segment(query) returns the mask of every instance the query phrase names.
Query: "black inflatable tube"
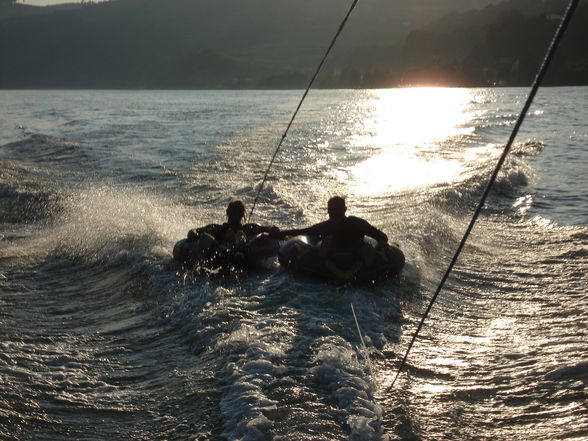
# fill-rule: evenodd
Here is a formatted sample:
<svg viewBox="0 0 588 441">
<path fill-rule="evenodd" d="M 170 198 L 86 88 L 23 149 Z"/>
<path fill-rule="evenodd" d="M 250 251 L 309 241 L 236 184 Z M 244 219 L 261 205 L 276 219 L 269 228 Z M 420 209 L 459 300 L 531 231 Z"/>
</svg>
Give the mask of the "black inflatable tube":
<svg viewBox="0 0 588 441">
<path fill-rule="evenodd" d="M 215 271 L 219 269 L 229 269 L 248 270 L 257 269 L 264 260 L 276 256 L 279 249 L 279 241 L 270 239 L 267 234 L 263 233 L 262 234 L 248 238 L 245 246 L 239 247 L 232 247 L 214 242 L 213 246 L 204 255 L 198 251 L 199 239 L 183 239 L 174 244 L 173 253 L 174 260 L 185 268 L 190 269 L 203 269 L 208 272 Z"/>
<path fill-rule="evenodd" d="M 375 257 L 372 263 L 368 265 L 361 259 L 351 253 L 337 253 L 324 258 L 319 257 L 317 247 L 312 239 L 306 236 L 298 236 L 289 240 L 279 248 L 278 258 L 282 267 L 295 273 L 340 283 L 355 282 L 371 282 L 394 277 L 401 272 L 405 262 L 404 253 L 395 244 L 387 247 L 376 246 L 372 240 L 366 238 L 365 242 L 374 247 Z"/>
</svg>

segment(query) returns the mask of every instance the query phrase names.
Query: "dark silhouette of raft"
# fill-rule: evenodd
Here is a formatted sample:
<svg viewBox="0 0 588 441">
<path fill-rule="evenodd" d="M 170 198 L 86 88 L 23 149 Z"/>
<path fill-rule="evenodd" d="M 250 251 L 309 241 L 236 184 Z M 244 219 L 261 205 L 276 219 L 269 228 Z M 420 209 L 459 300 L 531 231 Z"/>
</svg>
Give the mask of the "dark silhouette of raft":
<svg viewBox="0 0 588 441">
<path fill-rule="evenodd" d="M 353 282 L 372 282 L 394 277 L 400 273 L 405 263 L 405 258 L 404 254 L 397 245 L 379 246 L 370 238 L 363 239 L 375 249 L 375 258 L 369 265 L 357 256 L 351 253 L 335 253 L 325 258 L 319 257 L 317 243 L 309 236 L 298 236 L 289 240 L 279 248 L 278 258 L 281 266 L 294 273 L 309 276 L 340 283 Z"/>
<path fill-rule="evenodd" d="M 264 232 L 255 236 L 248 237 L 245 244 L 241 246 L 235 246 L 214 242 L 203 249 L 201 241 L 209 238 L 183 239 L 177 242 L 173 249 L 173 258 L 185 268 L 209 274 L 221 274 L 259 270 L 268 259 L 277 256 L 280 241 L 272 239 Z"/>
</svg>

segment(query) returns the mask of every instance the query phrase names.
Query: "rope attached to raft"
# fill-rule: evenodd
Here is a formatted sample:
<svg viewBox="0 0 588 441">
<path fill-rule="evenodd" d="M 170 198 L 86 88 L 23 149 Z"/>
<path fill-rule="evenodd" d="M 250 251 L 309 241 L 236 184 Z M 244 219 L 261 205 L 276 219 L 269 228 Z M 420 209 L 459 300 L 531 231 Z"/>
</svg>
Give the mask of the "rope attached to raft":
<svg viewBox="0 0 588 441">
<path fill-rule="evenodd" d="M 458 259 L 459 256 L 478 218 L 500 170 L 503 165 L 534 98 L 543 80 L 548 68 L 554 56 L 579 2 L 579 0 L 571 0 L 558 28 L 555 33 L 534 81 L 526 101 L 521 111 L 514 127 L 494 170 L 489 180 L 476 209 L 459 245 L 440 283 L 423 315 L 419 324 L 411 340 L 392 383 L 385 391 L 389 391 L 394 385 L 406 363 L 408 356 L 419 333 L 431 309 Z"/>
<path fill-rule="evenodd" d="M 308 85 L 279 142 L 274 152 L 266 170 L 258 190 L 248 217 L 248 222 L 250 222 L 261 192 L 267 180 L 268 174 L 287 135 L 299 111 L 311 88 L 319 73 L 323 67 L 330 53 L 350 16 L 359 0 L 353 0 L 353 3 L 341 23 L 317 68 Z"/>
<path fill-rule="evenodd" d="M 515 139 L 542 82 L 549 66 L 568 27 L 580 0 L 571 0 L 558 28 L 555 33 L 533 83 L 531 89 L 508 140 L 468 225 L 451 261 L 425 311 L 410 342 L 396 374 L 391 384 L 385 391 L 389 391 L 394 385 L 406 363 L 409 354 L 416 340 L 431 309 L 454 267 L 485 204 L 486 200 L 511 149 Z M 262 190 L 267 180 L 269 172 L 298 113 L 310 90 L 343 29 L 359 0 L 354 0 L 341 23 L 302 96 L 275 150 L 267 167 L 248 216 L 248 222 L 251 220 Z M 352 304 L 352 310 L 361 339 L 365 347 L 355 312 Z"/>
</svg>

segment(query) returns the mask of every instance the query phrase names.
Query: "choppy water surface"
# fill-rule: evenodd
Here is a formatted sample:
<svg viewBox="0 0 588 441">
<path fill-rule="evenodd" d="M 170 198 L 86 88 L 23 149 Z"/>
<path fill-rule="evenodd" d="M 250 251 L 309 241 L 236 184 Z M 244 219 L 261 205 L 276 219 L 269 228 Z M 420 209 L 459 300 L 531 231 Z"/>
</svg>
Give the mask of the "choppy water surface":
<svg viewBox="0 0 588 441">
<path fill-rule="evenodd" d="M 258 222 L 282 226 L 303 226 L 326 218 L 326 198 L 335 194 L 346 195 L 350 213 L 366 218 L 403 247 L 408 263 L 400 278 L 369 286 L 333 286 L 281 272 L 276 263 L 241 280 L 206 279 L 182 272 L 171 259 L 171 247 L 193 227 L 222 220 L 227 201 L 239 197 L 251 206 L 265 168 L 301 94 L 297 91 L 189 92 L 0 91 L 0 438 L 8 440 L 152 440 L 351 440 L 524 439 L 585 439 L 588 429 L 587 281 L 588 257 L 588 130 L 588 88 L 553 88 L 540 91 L 483 214 L 409 358 L 407 369 L 393 389 L 388 389 L 409 340 L 458 243 L 528 91 L 521 89 L 410 89 L 371 91 L 312 91 L 277 160 L 253 217 Z M 366 346 L 362 344 L 352 313 L 353 305 Z"/>
</svg>

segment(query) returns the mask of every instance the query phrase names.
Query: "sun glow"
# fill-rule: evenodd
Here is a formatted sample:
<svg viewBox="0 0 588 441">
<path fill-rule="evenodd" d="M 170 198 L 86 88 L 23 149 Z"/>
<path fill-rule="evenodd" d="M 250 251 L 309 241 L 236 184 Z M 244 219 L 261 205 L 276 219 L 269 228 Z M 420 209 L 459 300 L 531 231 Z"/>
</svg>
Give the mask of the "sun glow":
<svg viewBox="0 0 588 441">
<path fill-rule="evenodd" d="M 469 129 L 462 126 L 472 116 L 466 111 L 471 99 L 471 92 L 465 89 L 423 88 L 375 90 L 373 97 L 367 105 L 366 114 L 363 122 L 366 136 L 355 140 L 363 145 L 367 140 L 371 145 L 384 146 L 392 144 L 407 144 L 411 145 L 428 144 L 450 136 L 468 133 Z"/>
<path fill-rule="evenodd" d="M 364 113 L 358 120 L 358 129 L 352 143 L 353 147 L 370 149 L 375 153 L 360 163 L 340 173 L 340 179 L 350 181 L 355 192 L 361 195 L 371 195 L 436 185 L 455 180 L 465 173 L 463 152 L 441 149 L 442 144 L 455 137 L 466 136 L 472 132 L 472 126 L 469 122 L 473 116 L 470 111 L 471 91 L 463 89 L 423 88 L 375 91 L 362 109 Z"/>
<path fill-rule="evenodd" d="M 439 183 L 451 181 L 465 170 L 460 162 L 453 160 L 439 158 L 425 159 L 413 155 L 408 151 L 403 151 L 400 155 L 396 152 L 385 152 L 372 157 L 354 167 L 351 175 L 358 194 L 363 195 L 382 194 L 380 193 L 402 191 L 416 188 L 432 186 Z"/>
</svg>

